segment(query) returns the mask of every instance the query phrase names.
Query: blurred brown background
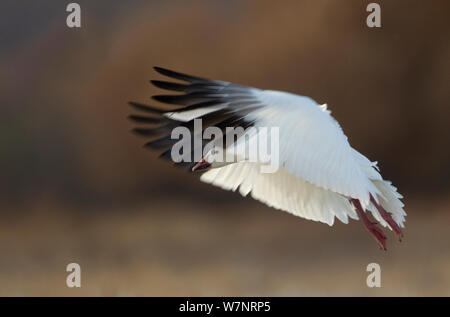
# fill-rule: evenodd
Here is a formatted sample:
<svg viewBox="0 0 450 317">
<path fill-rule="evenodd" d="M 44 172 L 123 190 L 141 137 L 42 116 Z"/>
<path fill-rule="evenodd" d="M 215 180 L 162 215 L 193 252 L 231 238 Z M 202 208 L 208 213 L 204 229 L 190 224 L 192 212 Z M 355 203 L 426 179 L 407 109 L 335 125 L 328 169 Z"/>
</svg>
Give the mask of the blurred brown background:
<svg viewBox="0 0 450 317">
<path fill-rule="evenodd" d="M 286 1 L 78 1 L 82 9 L 82 28 L 70 30 L 66 25 L 66 1 L 20 1 L 3 1 L 0 5 L 0 172 L 0 295 L 99 295 L 189 296 L 200 295 L 271 295 L 278 296 L 323 295 L 401 296 L 410 295 L 450 295 L 450 167 L 449 126 L 450 40 L 449 1 L 380 1 L 383 27 L 371 30 L 365 25 L 367 1 L 308 0 Z M 384 177 L 393 181 L 403 195 L 408 214 L 404 241 L 400 243 L 389 233 L 388 252 L 381 252 L 360 223 L 328 225 L 307 221 L 273 209 L 247 198 L 200 183 L 197 178 L 156 159 L 156 155 L 141 148 L 143 141 L 130 134 L 128 100 L 146 102 L 157 90 L 148 84 L 149 79 L 161 78 L 151 68 L 156 65 L 194 74 L 262 88 L 284 90 L 312 97 L 320 103 L 327 103 L 348 136 L 352 145 L 372 160 L 377 160 Z M 72 261 L 82 265 L 82 289 L 70 289 L 65 286 L 65 266 Z M 382 267 L 382 289 L 366 288 L 366 264 L 377 261 Z"/>
</svg>

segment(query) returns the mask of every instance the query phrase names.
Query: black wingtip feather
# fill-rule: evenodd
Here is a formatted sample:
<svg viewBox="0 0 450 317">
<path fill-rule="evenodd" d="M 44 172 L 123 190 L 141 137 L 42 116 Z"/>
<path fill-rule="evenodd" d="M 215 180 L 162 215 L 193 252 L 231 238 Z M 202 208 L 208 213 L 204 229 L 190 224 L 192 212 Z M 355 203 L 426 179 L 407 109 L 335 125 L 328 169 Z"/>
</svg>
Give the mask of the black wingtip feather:
<svg viewBox="0 0 450 317">
<path fill-rule="evenodd" d="M 153 66 L 154 70 L 159 73 L 166 76 L 185 81 L 191 82 L 191 83 L 195 82 L 204 81 L 205 79 L 198 77 L 193 76 L 177 72 L 171 70 L 156 66 Z"/>
<path fill-rule="evenodd" d="M 185 105 L 188 103 L 189 99 L 190 98 L 186 97 L 187 95 L 154 95 L 150 98 L 159 102 L 164 103 L 175 105 Z"/>
<path fill-rule="evenodd" d="M 152 106 L 146 105 L 140 103 L 134 102 L 129 102 L 128 104 L 134 108 L 138 110 L 151 113 L 162 114 L 166 112 L 166 111 Z"/>
<path fill-rule="evenodd" d="M 186 91 L 189 87 L 190 86 L 177 83 L 175 83 L 164 81 L 154 80 L 150 80 L 151 83 L 155 86 L 159 88 L 174 91 Z"/>
<path fill-rule="evenodd" d="M 248 112 L 256 108 L 252 106 L 256 101 L 246 87 L 219 81 L 184 74 L 160 67 L 154 66 L 155 71 L 162 75 L 185 82 L 181 83 L 159 80 L 153 80 L 149 81 L 156 87 L 172 91 L 185 92 L 185 94 L 165 95 L 158 95 L 151 97 L 156 101 L 179 106 L 172 109 L 160 108 L 135 102 L 129 102 L 130 105 L 142 113 L 128 115 L 129 119 L 140 124 L 156 124 L 152 126 L 137 127 L 130 131 L 135 134 L 151 138 L 143 147 L 152 150 L 162 151 L 160 158 L 171 160 L 171 150 L 176 141 L 171 138 L 170 132 L 174 127 L 183 126 L 191 130 L 195 127 L 193 120 L 186 122 L 180 122 L 163 115 L 168 112 L 177 112 L 193 110 L 199 108 L 205 108 L 226 102 L 228 106 L 223 109 L 219 109 L 201 116 L 204 126 L 216 126 L 223 130 L 229 126 L 237 126 L 242 125 L 245 129 L 253 124 L 253 122 L 246 122 L 242 117 Z M 195 163 L 190 162 L 173 163 L 177 166 L 188 166 L 190 172 Z M 191 144 L 192 152 L 195 146 Z M 201 144 L 202 150 L 205 144 Z M 146 112 L 151 114 L 146 114 L 142 112 Z"/>
<path fill-rule="evenodd" d="M 176 142 L 169 137 L 171 136 L 165 136 L 158 139 L 147 142 L 144 146 L 144 147 L 158 150 L 164 149 L 164 150 L 172 146 L 172 145 Z"/>
<path fill-rule="evenodd" d="M 207 101 L 211 102 L 220 103 L 221 94 L 214 94 L 192 93 L 187 94 L 177 95 L 156 95 L 152 96 L 152 99 L 156 100 L 156 101 L 173 105 L 183 105 L 188 106 L 193 104 Z"/>
<path fill-rule="evenodd" d="M 133 134 L 146 137 L 153 136 L 161 134 L 161 133 L 159 130 L 159 129 L 138 128 L 133 128 L 131 131 Z"/>
<path fill-rule="evenodd" d="M 147 117 L 136 115 L 129 115 L 128 118 L 130 120 L 137 123 L 142 123 L 157 124 L 162 122 L 163 120 L 160 118 Z"/>
</svg>

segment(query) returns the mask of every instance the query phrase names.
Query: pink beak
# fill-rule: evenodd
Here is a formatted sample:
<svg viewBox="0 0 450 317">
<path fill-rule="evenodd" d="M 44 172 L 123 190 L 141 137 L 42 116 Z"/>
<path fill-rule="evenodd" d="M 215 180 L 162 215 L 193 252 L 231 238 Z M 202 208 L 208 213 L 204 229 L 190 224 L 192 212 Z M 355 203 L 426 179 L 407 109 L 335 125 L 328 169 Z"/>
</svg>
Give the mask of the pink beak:
<svg viewBox="0 0 450 317">
<path fill-rule="evenodd" d="M 192 172 L 206 171 L 207 170 L 211 168 L 211 164 L 204 159 L 203 159 L 197 163 L 193 168 L 192 166 Z"/>
</svg>

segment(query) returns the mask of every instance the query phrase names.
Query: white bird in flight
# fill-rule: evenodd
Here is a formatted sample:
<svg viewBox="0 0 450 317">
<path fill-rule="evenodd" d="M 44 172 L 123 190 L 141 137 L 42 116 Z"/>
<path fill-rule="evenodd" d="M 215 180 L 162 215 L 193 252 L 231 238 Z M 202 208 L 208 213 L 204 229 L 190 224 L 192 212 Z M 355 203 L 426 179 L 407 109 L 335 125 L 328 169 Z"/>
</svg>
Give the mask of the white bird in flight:
<svg viewBox="0 0 450 317">
<path fill-rule="evenodd" d="M 151 80 L 158 88 L 185 93 L 170 95 L 155 95 L 152 99 L 178 107 L 169 110 L 133 102 L 129 102 L 134 108 L 149 115 L 130 115 L 129 118 L 139 124 L 150 125 L 133 129 L 134 133 L 154 138 L 144 145 L 153 149 L 164 150 L 160 157 L 171 159 L 171 148 L 178 141 L 171 138 L 171 130 L 180 126 L 194 130 L 194 119 L 202 119 L 203 127 L 214 126 L 223 130 L 227 127 L 279 127 L 279 169 L 274 173 L 260 173 L 260 163 L 242 159 L 223 164 L 215 164 L 210 152 L 198 161 L 174 163 L 181 166 L 188 166 L 193 171 L 202 171 L 201 181 L 229 190 L 237 191 L 244 196 L 248 195 L 274 208 L 283 210 L 303 218 L 333 225 L 335 217 L 344 223 L 348 223 L 348 218 L 361 219 L 368 232 L 373 236 L 380 248 L 386 250 L 386 237 L 378 225 L 392 229 L 401 241 L 406 214 L 403 209 L 402 197 L 391 183 L 383 179 L 375 162 L 371 161 L 351 147 L 342 129 L 325 105 L 320 105 L 311 98 L 290 93 L 252 88 L 227 82 L 196 77 L 156 67 L 158 73 L 185 82 L 181 83 Z M 368 216 L 369 212 L 377 222 L 371 221 Z"/>
</svg>

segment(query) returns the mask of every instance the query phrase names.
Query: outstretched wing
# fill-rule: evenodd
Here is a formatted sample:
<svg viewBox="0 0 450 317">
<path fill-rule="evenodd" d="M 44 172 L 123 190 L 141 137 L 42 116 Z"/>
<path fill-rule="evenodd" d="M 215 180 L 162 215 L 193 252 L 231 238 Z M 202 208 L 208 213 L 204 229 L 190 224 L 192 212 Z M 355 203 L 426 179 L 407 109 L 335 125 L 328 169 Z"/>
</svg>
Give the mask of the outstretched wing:
<svg viewBox="0 0 450 317">
<path fill-rule="evenodd" d="M 370 207 L 370 194 L 377 199 L 384 196 L 371 180 L 381 180 L 381 176 L 375 169 L 373 164 L 352 148 L 338 123 L 332 117 L 326 106 L 319 105 L 310 98 L 284 92 L 263 90 L 234 84 L 227 82 L 206 79 L 187 75 L 160 68 L 154 69 L 161 74 L 185 82 L 179 83 L 160 81 L 151 81 L 154 85 L 161 88 L 184 93 L 184 94 L 154 96 L 153 99 L 171 105 L 176 108 L 165 109 L 134 103 L 130 103 L 138 110 L 147 112 L 150 116 L 134 115 L 129 118 L 140 124 L 148 124 L 152 126 L 136 128 L 134 132 L 154 138 L 146 143 L 146 147 L 164 150 L 162 157 L 170 158 L 170 148 L 178 140 L 171 140 L 170 133 L 174 127 L 183 126 L 193 130 L 195 118 L 202 118 L 203 128 L 213 125 L 221 128 L 239 126 L 250 127 L 279 127 L 279 144 L 280 166 L 286 173 L 321 189 L 336 193 L 346 198 L 355 198 L 360 200 L 363 207 Z M 206 144 L 201 142 L 202 147 Z"/>
<path fill-rule="evenodd" d="M 364 207 L 370 205 L 370 195 L 376 197 L 381 193 L 372 182 L 370 177 L 379 177 L 378 172 L 371 166 L 366 170 L 362 168 L 360 154 L 352 148 L 338 123 L 324 105 L 320 105 L 310 98 L 283 92 L 266 90 L 258 93 L 258 99 L 265 106 L 249 114 L 249 118 L 255 121 L 254 127 L 279 127 L 279 150 L 281 166 L 289 173 L 322 188 L 335 192 L 348 197 L 359 199 Z"/>
<path fill-rule="evenodd" d="M 251 197 L 264 203 L 271 207 L 285 211 L 309 220 L 324 222 L 331 226 L 334 222 L 335 216 L 344 223 L 348 223 L 348 218 L 359 219 L 353 207 L 345 197 L 332 191 L 321 188 L 291 174 L 282 168 L 274 173 L 260 173 L 260 164 L 248 162 L 239 162 L 237 163 L 210 170 L 200 176 L 202 181 L 220 187 L 225 190 L 239 191 L 240 194 L 244 196 L 250 195 Z"/>
</svg>

